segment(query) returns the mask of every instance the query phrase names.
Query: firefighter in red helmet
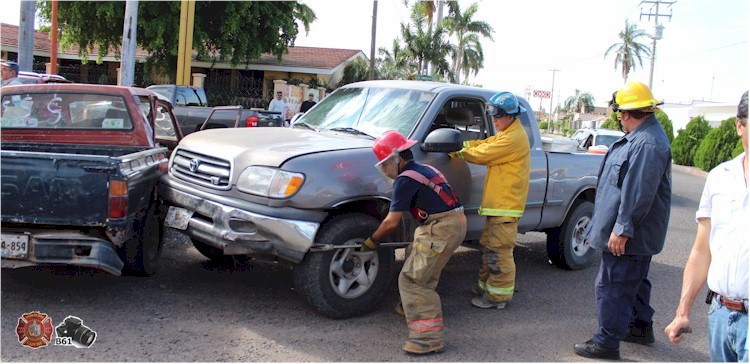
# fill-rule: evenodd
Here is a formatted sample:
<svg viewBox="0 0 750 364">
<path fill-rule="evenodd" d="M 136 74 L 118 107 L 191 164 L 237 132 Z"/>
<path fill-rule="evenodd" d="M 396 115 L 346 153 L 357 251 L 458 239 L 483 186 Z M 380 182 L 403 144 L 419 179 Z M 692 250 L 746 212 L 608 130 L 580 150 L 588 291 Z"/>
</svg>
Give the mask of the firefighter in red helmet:
<svg viewBox="0 0 750 364">
<path fill-rule="evenodd" d="M 376 231 L 363 244 L 362 251 L 376 250 L 380 242 L 390 235 L 399 226 L 403 212 L 410 212 L 421 225 L 415 231 L 414 240 L 406 249 L 406 258 L 398 280 L 401 303 L 396 312 L 403 311 L 409 330 L 409 338 L 403 346 L 404 351 L 414 354 L 426 354 L 443 350 L 443 319 L 440 298 L 435 290 L 442 270 L 465 238 L 467 226 L 463 209 L 456 194 L 440 172 L 433 167 L 415 162 L 410 149 L 417 141 L 407 139 L 397 131 L 387 131 L 375 140 L 373 150 L 379 161 L 376 166 L 384 175 L 393 180 L 393 194 L 389 212 Z"/>
</svg>

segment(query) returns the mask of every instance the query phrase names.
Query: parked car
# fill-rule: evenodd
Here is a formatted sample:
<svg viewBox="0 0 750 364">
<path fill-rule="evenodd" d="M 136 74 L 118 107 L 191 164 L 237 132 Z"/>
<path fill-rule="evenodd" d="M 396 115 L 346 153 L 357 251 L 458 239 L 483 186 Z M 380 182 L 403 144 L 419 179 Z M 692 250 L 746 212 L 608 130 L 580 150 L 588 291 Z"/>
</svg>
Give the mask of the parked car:
<svg viewBox="0 0 750 364">
<path fill-rule="evenodd" d="M 361 253 L 349 245 L 368 237 L 388 211 L 392 188 L 374 166 L 377 160 L 371 148 L 375 137 L 387 130 L 396 130 L 421 143 L 412 149 L 416 160 L 435 166 L 444 174 L 457 193 L 465 209 L 468 224 L 467 241 L 477 241 L 481 236 L 485 218 L 477 214 L 487 168 L 450 157 L 447 152 L 459 150 L 463 140 L 487 138 L 496 132 L 484 105 L 496 91 L 432 82 L 400 81 L 369 81 L 342 86 L 301 117 L 289 128 L 248 128 L 237 130 L 209 130 L 189 135 L 182 140 L 170 159 L 169 173 L 161 179 L 160 193 L 170 205 L 165 224 L 185 232 L 199 252 L 217 262 L 238 255 L 292 266 L 295 290 L 314 308 L 325 315 L 338 318 L 359 315 L 374 309 L 381 299 L 395 268 L 393 249 L 383 248 L 374 253 Z M 542 231 L 547 233 L 547 256 L 554 264 L 567 269 L 581 269 L 594 259 L 594 251 L 582 237 L 583 230 L 591 218 L 598 170 L 602 155 L 545 152 L 532 108 L 527 101 L 519 97 L 527 112 L 519 116 L 529 138 L 531 150 L 530 186 L 525 213 L 519 223 L 519 232 Z M 410 242 L 417 222 L 405 213 L 402 228 L 390 237 L 390 242 Z"/>
<path fill-rule="evenodd" d="M 0 114 L 2 206 L 1 214 L 2 228 L 2 268 L 16 268 L 35 265 L 53 265 L 62 264 L 93 267 L 118 275 L 123 271 L 138 275 L 150 275 L 156 271 L 162 247 L 161 203 L 157 195 L 157 183 L 167 167 L 169 149 L 179 142 L 181 134 L 168 101 L 157 94 L 142 88 L 81 84 L 3 86 Z"/>
<path fill-rule="evenodd" d="M 576 141 L 580 149 L 588 150 L 592 147 L 596 147 L 594 149 L 606 151 L 613 143 L 622 137 L 625 134 L 621 131 L 606 129 L 596 129 L 584 128 L 576 131 L 571 137 L 572 140 Z"/>
<path fill-rule="evenodd" d="M 245 109 L 239 106 L 220 107 L 216 108 L 208 107 L 205 92 L 202 88 L 193 86 L 164 84 L 151 86 L 147 88 L 168 98 L 174 106 L 174 113 L 180 125 L 182 131 L 186 134 L 205 129 L 228 127 L 282 126 L 281 113 L 254 109 Z"/>
<path fill-rule="evenodd" d="M 32 84 L 55 83 L 72 83 L 62 76 L 58 75 L 48 74 L 42 74 L 34 72 L 24 71 L 20 71 L 17 78 L 22 84 Z"/>
</svg>

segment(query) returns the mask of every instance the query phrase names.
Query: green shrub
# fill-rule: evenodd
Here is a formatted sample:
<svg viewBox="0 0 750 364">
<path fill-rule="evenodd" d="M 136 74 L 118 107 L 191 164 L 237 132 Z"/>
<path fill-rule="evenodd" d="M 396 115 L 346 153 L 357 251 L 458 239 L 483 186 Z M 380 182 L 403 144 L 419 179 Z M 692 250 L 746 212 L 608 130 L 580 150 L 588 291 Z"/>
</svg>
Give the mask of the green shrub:
<svg viewBox="0 0 750 364">
<path fill-rule="evenodd" d="M 674 138 L 674 134 L 673 127 L 672 123 L 667 114 L 662 111 L 663 110 L 658 110 L 655 115 L 660 124 L 663 128 L 665 132 L 669 142 L 671 144 Z"/>
<path fill-rule="evenodd" d="M 732 153 L 732 158 L 739 156 L 744 150 L 743 148 L 742 141 L 743 140 L 739 139 L 736 144 Z"/>
<path fill-rule="evenodd" d="M 600 127 L 600 128 L 613 130 L 620 130 L 618 123 L 619 117 L 617 113 L 617 112 L 612 111 L 611 114 L 610 118 L 606 119 L 606 120 Z"/>
<path fill-rule="evenodd" d="M 735 122 L 735 118 L 733 117 L 723 121 L 719 127 L 710 131 L 701 142 L 699 147 L 695 154 L 694 161 L 695 166 L 705 171 L 709 171 L 721 163 L 731 159 L 734 148 L 739 137 L 736 132 Z"/>
<path fill-rule="evenodd" d="M 541 131 L 546 131 L 548 127 L 548 122 L 540 122 L 539 121 L 538 126 Z"/>
<path fill-rule="evenodd" d="M 695 154 L 702 140 L 710 132 L 711 127 L 702 115 L 690 120 L 685 129 L 679 130 L 677 136 L 671 144 L 673 159 L 676 164 L 688 166 L 693 166 Z"/>
</svg>

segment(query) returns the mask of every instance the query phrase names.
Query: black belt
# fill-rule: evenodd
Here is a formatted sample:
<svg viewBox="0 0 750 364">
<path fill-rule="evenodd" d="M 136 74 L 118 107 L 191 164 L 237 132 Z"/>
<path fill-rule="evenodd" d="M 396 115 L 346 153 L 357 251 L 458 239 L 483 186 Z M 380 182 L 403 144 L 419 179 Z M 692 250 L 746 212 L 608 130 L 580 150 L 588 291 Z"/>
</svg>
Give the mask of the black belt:
<svg viewBox="0 0 750 364">
<path fill-rule="evenodd" d="M 714 293 L 714 297 L 718 299 L 721 305 L 731 310 L 746 313 L 747 311 L 747 300 L 736 300 L 727 298 L 716 293 Z"/>
</svg>

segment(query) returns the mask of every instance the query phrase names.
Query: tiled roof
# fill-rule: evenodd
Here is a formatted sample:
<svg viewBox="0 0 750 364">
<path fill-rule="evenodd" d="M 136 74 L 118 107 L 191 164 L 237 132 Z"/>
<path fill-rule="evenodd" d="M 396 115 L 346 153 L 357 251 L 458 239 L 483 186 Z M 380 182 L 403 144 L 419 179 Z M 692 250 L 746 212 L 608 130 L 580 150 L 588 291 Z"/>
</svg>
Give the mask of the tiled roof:
<svg viewBox="0 0 750 364">
<path fill-rule="evenodd" d="M 276 56 L 268 53 L 263 54 L 260 59 L 249 63 L 253 65 L 277 66 L 295 68 L 333 69 L 345 63 L 351 58 L 362 52 L 360 50 L 327 48 L 303 47 L 289 47 L 287 52 L 283 57 L 280 64 Z M 0 46 L 5 50 L 13 51 L 18 49 L 18 35 L 19 27 L 15 25 L 0 23 Z M 50 54 L 50 40 L 47 32 L 36 31 L 34 45 L 35 53 Z M 58 53 L 58 58 L 66 58 L 65 55 L 77 56 L 79 47 L 75 46 Z M 148 56 L 148 52 L 139 48 L 136 52 L 136 58 L 144 58 Z M 114 57 L 114 52 L 110 52 L 107 56 Z M 97 50 L 89 57 L 94 58 Z"/>
</svg>

